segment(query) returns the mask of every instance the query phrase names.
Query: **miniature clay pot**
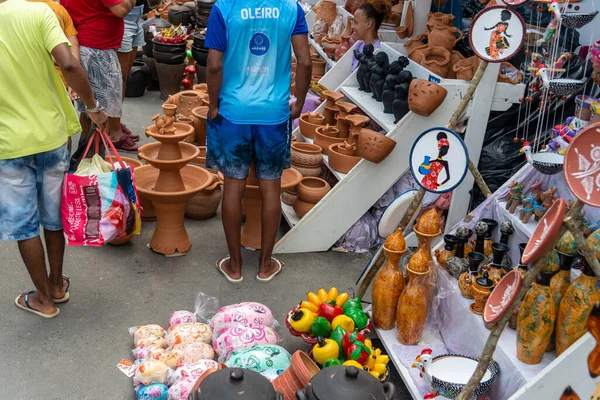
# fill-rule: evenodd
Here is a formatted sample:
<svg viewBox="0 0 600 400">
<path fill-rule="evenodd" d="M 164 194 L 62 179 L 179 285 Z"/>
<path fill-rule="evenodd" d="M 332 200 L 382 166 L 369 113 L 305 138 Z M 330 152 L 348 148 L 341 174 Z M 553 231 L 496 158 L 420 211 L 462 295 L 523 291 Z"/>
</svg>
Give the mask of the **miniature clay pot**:
<svg viewBox="0 0 600 400">
<path fill-rule="evenodd" d="M 299 123 L 300 133 L 306 138 L 313 139 L 315 136 L 315 132 L 318 127 L 325 125 L 325 117 L 318 113 L 307 113 L 301 115 L 299 119 Z M 316 122 L 310 122 L 312 121 L 318 121 Z"/>
<path fill-rule="evenodd" d="M 301 199 L 297 199 L 293 206 L 294 211 L 299 218 L 303 218 L 315 205 L 315 204 L 308 203 L 300 200 Z"/>
<path fill-rule="evenodd" d="M 414 28 L 414 12 L 412 2 L 409 2 L 406 12 L 404 24 L 395 30 L 398 36 L 402 39 L 412 36 Z"/>
<path fill-rule="evenodd" d="M 395 148 L 396 142 L 392 139 L 383 134 L 374 131 L 369 129 L 362 129 L 358 141 L 358 155 L 374 163 L 379 163 L 385 159 L 393 150 Z"/>
<path fill-rule="evenodd" d="M 447 74 L 447 78 L 451 79 L 455 79 L 456 77 L 456 73 L 454 69 L 454 65 L 455 65 L 459 62 L 464 59 L 464 57 L 459 51 L 453 50 L 451 52 L 449 66 Z"/>
<path fill-rule="evenodd" d="M 409 94 L 409 109 L 419 115 L 427 117 L 433 113 L 443 102 L 447 94 L 447 90 L 436 83 L 421 79 L 414 79 L 411 83 Z"/>
<path fill-rule="evenodd" d="M 406 41 L 404 44 L 407 50 L 407 54 L 410 54 L 411 51 L 416 48 L 425 45 L 423 41 L 427 38 L 427 34 L 422 34 Z M 410 56 L 408 57 L 412 59 Z"/>
<path fill-rule="evenodd" d="M 461 40 L 463 36 L 463 32 L 459 29 L 453 26 L 438 24 L 431 24 L 427 23 L 426 27 L 428 34 L 428 45 L 430 48 L 437 47 L 441 47 L 449 51 L 453 49 L 456 44 Z M 457 33 L 459 34 L 457 37 Z"/>
<path fill-rule="evenodd" d="M 332 169 L 341 173 L 348 173 L 362 158 L 358 156 L 347 155 L 340 152 L 340 147 L 344 145 L 341 143 L 336 143 L 331 145 L 330 145 L 328 154 L 329 160 L 329 164 Z"/>
<path fill-rule="evenodd" d="M 208 109 L 210 109 L 206 106 L 201 106 L 193 109 L 192 114 L 194 118 L 194 125 L 196 140 L 199 146 L 204 146 L 206 143 L 207 118 Z"/>
<path fill-rule="evenodd" d="M 453 70 L 456 75 L 456 79 L 468 80 L 469 81 L 472 79 L 480 63 L 480 59 L 476 56 L 471 57 L 462 59 L 456 62 L 452 67 Z"/>
<path fill-rule="evenodd" d="M 291 147 L 290 160 L 293 166 L 297 165 L 307 167 L 313 167 L 320 166 L 322 159 L 322 149 L 319 145 L 303 142 L 292 142 Z"/>
<path fill-rule="evenodd" d="M 191 90 L 193 91 L 185 91 L 185 93 L 181 93 L 179 97 L 179 103 L 177 109 L 177 113 L 182 115 L 188 117 L 192 116 L 192 110 L 202 105 L 202 99 L 197 91 Z"/>
<path fill-rule="evenodd" d="M 317 128 L 315 132 L 314 143 L 321 147 L 323 154 L 328 155 L 329 153 L 329 145 L 336 143 L 343 143 L 345 139 L 333 135 L 339 134 L 339 131 L 333 126 L 326 125 L 328 126 L 322 126 Z"/>
<path fill-rule="evenodd" d="M 328 90 L 324 90 L 323 93 L 327 99 L 325 105 L 325 111 L 323 114 L 326 124 L 335 125 L 336 121 L 335 116 L 339 112 L 339 108 L 336 103 L 339 100 L 343 99 L 344 95 L 336 92 Z"/>
<path fill-rule="evenodd" d="M 331 37 L 325 37 L 322 41 L 321 43 L 326 54 L 331 57 L 334 56 L 335 53 L 338 47 L 341 43 L 341 38 L 337 37 L 329 38 Z"/>
<path fill-rule="evenodd" d="M 331 190 L 331 186 L 324 180 L 320 178 L 314 177 L 304 177 L 300 182 L 296 188 L 298 199 L 304 202 L 311 204 L 316 204 Z"/>
<path fill-rule="evenodd" d="M 185 213 L 186 217 L 193 219 L 208 219 L 215 215 L 221 200 L 222 194 L 221 186 L 223 182 L 216 174 L 212 174 L 212 180 L 210 185 L 191 198 L 186 207 Z"/>
<path fill-rule="evenodd" d="M 428 49 L 428 45 L 422 44 L 421 45 L 413 47 L 409 52 L 409 53 L 408 57 L 415 62 L 419 64 L 421 63 L 423 56 L 424 52 Z"/>
<path fill-rule="evenodd" d="M 318 12 L 320 16 L 325 22 L 329 27 L 333 23 L 337 15 L 337 5 L 334 1 L 324 0 L 319 3 L 319 10 Z"/>
<path fill-rule="evenodd" d="M 438 46 L 432 48 L 430 44 L 429 47 L 423 51 L 420 64 L 434 73 L 438 75 L 443 78 L 447 77 L 449 67 L 450 59 L 450 52 L 443 47 Z"/>
<path fill-rule="evenodd" d="M 336 150 L 338 153 L 349 156 L 355 156 L 357 153 L 357 148 L 356 144 L 351 144 L 346 141 L 345 141 L 337 147 Z"/>
<path fill-rule="evenodd" d="M 455 16 L 451 14 L 447 14 L 440 12 L 431 12 L 427 14 L 428 18 L 428 20 L 427 24 L 435 25 L 436 24 L 444 25 L 448 26 L 452 26 L 455 18 Z"/>
<path fill-rule="evenodd" d="M 322 76 L 326 73 L 325 72 L 326 61 L 319 59 L 312 59 L 312 73 L 313 77 L 316 76 Z"/>
</svg>

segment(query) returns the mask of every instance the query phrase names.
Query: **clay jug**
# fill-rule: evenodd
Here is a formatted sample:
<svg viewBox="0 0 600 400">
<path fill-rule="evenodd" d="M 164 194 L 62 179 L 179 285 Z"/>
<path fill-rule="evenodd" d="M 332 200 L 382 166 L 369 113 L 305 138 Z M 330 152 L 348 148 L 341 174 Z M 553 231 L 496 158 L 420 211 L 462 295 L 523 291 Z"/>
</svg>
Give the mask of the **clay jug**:
<svg viewBox="0 0 600 400">
<path fill-rule="evenodd" d="M 410 53 L 414 48 L 419 47 L 424 45 L 423 41 L 427 38 L 427 34 L 422 34 L 406 41 L 404 44 L 407 50 L 407 54 L 410 54 Z M 410 59 L 411 58 L 410 55 L 409 56 Z"/>
<path fill-rule="evenodd" d="M 459 62 L 464 59 L 464 57 L 459 51 L 453 50 L 451 52 L 449 66 L 447 74 L 447 78 L 450 79 L 456 79 L 456 73 L 454 69 L 454 66 Z"/>
<path fill-rule="evenodd" d="M 447 93 L 446 89 L 436 83 L 421 79 L 413 79 L 410 86 L 409 97 L 409 107 L 411 111 L 422 116 L 428 116 L 434 112 L 442 103 L 446 97 Z"/>
<path fill-rule="evenodd" d="M 456 44 L 462 39 L 463 35 L 461 30 L 452 26 L 450 26 L 439 24 L 427 24 L 426 27 L 428 34 L 428 43 L 429 47 L 441 47 L 449 51 L 453 49 Z M 457 37 L 457 33 L 459 34 Z"/>
<path fill-rule="evenodd" d="M 552 333 L 554 329 L 556 310 L 549 287 L 550 274 L 542 272 L 540 272 L 536 280 L 526 294 L 521 304 L 517 320 L 517 358 L 521 361 L 527 364 L 539 364 L 550 342 Z"/>
<path fill-rule="evenodd" d="M 561 302 L 556 323 L 556 350 L 557 356 L 561 354 L 572 344 L 585 334 L 586 330 L 586 321 L 592 310 L 593 305 L 600 300 L 600 282 L 587 262 L 584 257 L 581 257 L 584 267 L 583 272 L 568 288 Z"/>
<path fill-rule="evenodd" d="M 588 366 L 589 372 L 592 378 L 597 378 L 600 374 L 600 303 L 595 303 L 589 316 L 586 325 L 588 330 L 596 340 L 596 344 L 594 348 L 590 353 L 588 357 Z M 596 390 L 600 389 L 600 383 L 599 386 Z"/>
<path fill-rule="evenodd" d="M 333 37 L 325 36 L 327 37 L 323 38 L 321 43 L 325 52 L 329 57 L 330 58 L 334 55 L 338 47 L 341 43 L 341 38 L 337 37 Z"/>
<path fill-rule="evenodd" d="M 444 48 L 439 46 L 435 47 L 430 46 L 429 44 L 428 48 L 423 51 L 420 63 L 421 65 L 443 78 L 447 77 L 449 67 L 450 59 L 450 52 Z"/>
<path fill-rule="evenodd" d="M 424 44 L 419 44 L 421 45 L 415 46 L 409 51 L 408 56 L 410 59 L 419 64 L 421 63 L 423 56 L 424 52 L 428 49 L 428 46 Z"/>
<path fill-rule="evenodd" d="M 337 6 L 335 2 L 327 0 L 322 0 L 319 5 L 319 14 L 322 20 L 329 26 L 333 23 L 337 14 Z"/>
<path fill-rule="evenodd" d="M 438 24 L 448 26 L 452 26 L 455 16 L 451 14 L 447 14 L 440 12 L 431 12 L 427 14 L 428 18 L 428 20 L 427 24 L 433 24 L 431 25 Z"/>
<path fill-rule="evenodd" d="M 407 273 L 409 278 L 408 283 L 402 292 L 399 299 L 396 318 L 397 324 L 397 337 L 400 343 L 407 345 L 416 345 L 421 337 L 427 317 L 429 304 L 429 282 L 430 268 L 423 272 L 415 272 L 407 265 Z"/>
<path fill-rule="evenodd" d="M 338 60 L 348 51 L 351 46 L 350 45 L 350 37 L 349 35 L 347 36 L 342 36 L 341 38 L 341 42 L 335 51 L 334 57 L 336 61 L 340 61 Z M 350 24 L 346 25 L 350 27 Z"/>
<path fill-rule="evenodd" d="M 373 285 L 372 303 L 373 311 L 373 323 L 378 329 L 388 330 L 393 328 L 395 323 L 398 300 L 404 288 L 404 277 L 399 267 L 399 263 L 401 255 L 406 252 L 406 244 L 402 235 L 402 229 L 400 228 L 390 236 L 384 244 L 383 249 L 386 255 L 386 263 L 376 278 Z"/>
</svg>

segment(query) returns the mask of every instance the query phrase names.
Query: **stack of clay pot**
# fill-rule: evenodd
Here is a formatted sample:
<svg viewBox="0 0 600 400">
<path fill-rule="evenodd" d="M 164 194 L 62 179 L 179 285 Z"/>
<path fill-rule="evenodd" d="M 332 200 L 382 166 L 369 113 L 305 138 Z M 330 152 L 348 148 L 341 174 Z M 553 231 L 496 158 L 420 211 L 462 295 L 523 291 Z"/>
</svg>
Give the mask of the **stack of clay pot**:
<svg viewBox="0 0 600 400">
<path fill-rule="evenodd" d="M 290 158 L 292 167 L 301 173 L 304 177 L 319 176 L 321 171 L 322 149 L 319 145 L 305 142 L 292 142 Z"/>
<path fill-rule="evenodd" d="M 455 45 L 463 38 L 463 32 L 453 26 L 453 21 L 455 17 L 453 15 L 437 12 L 428 14 L 429 19 L 426 25 L 427 33 L 418 36 L 406 42 L 409 58 L 442 78 L 450 78 L 452 79 L 456 77 L 453 67 L 455 64 L 464 58 L 460 52 L 453 50 Z M 427 44 L 422 43 L 425 38 L 427 38 Z"/>
<path fill-rule="evenodd" d="M 313 208 L 331 189 L 330 185 L 323 179 L 315 177 L 304 177 L 296 187 L 297 197 L 298 197 L 294 204 L 293 208 L 296 214 L 301 218 Z"/>
</svg>

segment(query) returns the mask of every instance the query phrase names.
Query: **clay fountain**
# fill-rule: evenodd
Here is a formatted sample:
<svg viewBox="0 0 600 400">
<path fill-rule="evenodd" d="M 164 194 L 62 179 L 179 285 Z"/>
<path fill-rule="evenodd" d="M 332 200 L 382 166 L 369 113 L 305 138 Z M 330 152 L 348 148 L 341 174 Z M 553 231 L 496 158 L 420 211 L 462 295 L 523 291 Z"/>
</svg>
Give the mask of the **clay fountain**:
<svg viewBox="0 0 600 400">
<path fill-rule="evenodd" d="M 200 150 L 192 144 L 181 142 L 194 131 L 194 127 L 184 123 L 173 122 L 177 106 L 172 104 L 163 104 L 164 117 L 157 114 L 153 118 L 156 124 L 146 128 L 146 135 L 155 139 L 159 142 L 143 145 L 138 152 L 138 157 L 148 164 L 135 169 L 137 190 L 143 198 L 152 202 L 156 212 L 157 224 L 150 244 L 151 250 L 161 254 L 168 255 L 185 254 L 191 247 L 191 241 L 184 226 L 184 214 L 186 206 L 190 198 L 208 186 L 213 179 L 210 173 L 204 169 L 193 165 L 186 165 L 199 156 Z"/>
</svg>

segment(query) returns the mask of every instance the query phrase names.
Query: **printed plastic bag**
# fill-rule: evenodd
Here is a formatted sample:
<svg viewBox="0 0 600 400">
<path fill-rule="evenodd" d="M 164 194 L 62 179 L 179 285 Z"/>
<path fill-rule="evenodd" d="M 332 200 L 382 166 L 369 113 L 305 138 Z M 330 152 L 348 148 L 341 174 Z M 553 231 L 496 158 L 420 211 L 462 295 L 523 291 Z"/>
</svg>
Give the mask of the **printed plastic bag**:
<svg viewBox="0 0 600 400">
<path fill-rule="evenodd" d="M 219 358 L 220 363 L 226 361 L 231 352 L 240 350 L 245 348 L 263 344 L 275 344 L 279 341 L 278 336 L 274 330 L 266 326 L 256 325 L 235 324 L 223 328 L 215 333 L 216 339 L 213 340 L 213 347 Z"/>
<path fill-rule="evenodd" d="M 168 386 L 159 383 L 155 383 L 147 386 L 140 386 L 136 393 L 137 400 L 169 400 L 168 393 Z"/>
<path fill-rule="evenodd" d="M 135 371 L 133 379 L 134 386 L 142 385 L 147 386 L 153 383 L 167 384 L 167 376 L 170 369 L 166 364 L 160 361 L 150 360 L 144 360 Z"/>
<path fill-rule="evenodd" d="M 148 346 L 158 341 L 165 336 L 165 331 L 160 325 L 154 324 L 150 324 L 148 325 L 138 326 L 129 328 L 129 332 L 132 336 L 134 343 L 134 347 L 137 348 L 143 346 Z M 164 347 L 166 346 L 159 345 L 156 347 Z"/>
<path fill-rule="evenodd" d="M 190 393 L 198 378 L 194 377 L 189 377 L 181 379 L 171 386 L 168 391 L 170 400 L 187 400 Z"/>
<path fill-rule="evenodd" d="M 172 347 L 172 352 L 179 360 L 180 358 L 182 364 L 193 363 L 198 362 L 204 359 L 215 359 L 215 354 L 214 350 L 210 344 L 198 342 L 199 343 L 195 343 L 177 344 Z"/>
<path fill-rule="evenodd" d="M 259 345 L 236 351 L 230 353 L 225 364 L 230 368 L 239 368 L 250 369 L 260 373 L 270 369 L 281 370 L 287 369 L 290 365 L 291 359 L 291 355 L 287 350 L 280 346 L 276 345 Z"/>
<path fill-rule="evenodd" d="M 220 308 L 211 320 L 211 325 L 215 330 L 219 330 L 221 326 L 233 323 L 239 323 L 266 326 L 272 328 L 274 327 L 275 321 L 273 314 L 269 308 L 261 303 L 253 302 L 244 302 L 242 303 L 230 305 Z"/>
<path fill-rule="evenodd" d="M 170 327 L 166 337 L 166 342 L 171 347 L 178 344 L 184 344 L 200 342 L 203 343 L 210 343 L 213 335 L 213 331 L 211 327 L 202 323 L 191 323 L 189 324 L 183 324 Z"/>
<path fill-rule="evenodd" d="M 169 327 L 183 324 L 192 323 L 196 323 L 197 321 L 196 315 L 188 311 L 181 310 L 179 311 L 174 311 L 171 315 L 169 322 Z"/>
<path fill-rule="evenodd" d="M 172 385 L 182 379 L 188 378 L 192 378 L 197 379 L 202 375 L 208 370 L 212 368 L 217 368 L 218 364 L 215 360 L 206 359 L 204 360 L 200 360 L 196 362 L 184 365 L 180 367 L 175 370 L 170 372 L 169 377 L 169 383 Z"/>
</svg>

